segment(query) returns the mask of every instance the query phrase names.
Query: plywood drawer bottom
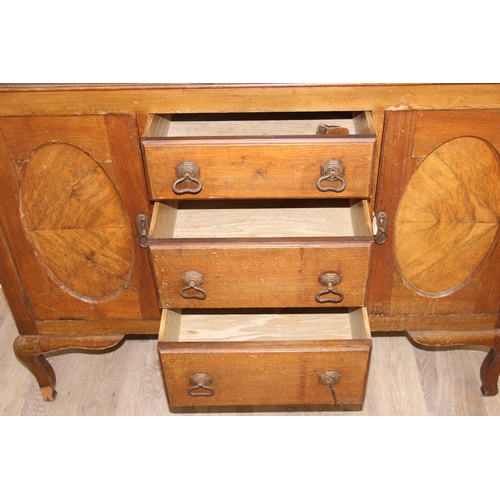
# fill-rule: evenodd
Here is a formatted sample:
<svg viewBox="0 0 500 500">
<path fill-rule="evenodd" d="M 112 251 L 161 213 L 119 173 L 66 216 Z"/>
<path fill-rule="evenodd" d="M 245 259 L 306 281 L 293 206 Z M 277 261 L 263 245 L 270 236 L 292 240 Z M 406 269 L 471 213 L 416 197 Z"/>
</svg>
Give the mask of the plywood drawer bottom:
<svg viewBox="0 0 500 500">
<path fill-rule="evenodd" d="M 365 308 L 340 311 L 305 312 L 230 314 L 184 314 L 180 311 L 164 310 L 158 347 L 166 384 L 168 398 L 170 406 L 199 406 L 307 404 L 361 404 L 364 398 L 371 348 L 371 339 Z"/>
</svg>

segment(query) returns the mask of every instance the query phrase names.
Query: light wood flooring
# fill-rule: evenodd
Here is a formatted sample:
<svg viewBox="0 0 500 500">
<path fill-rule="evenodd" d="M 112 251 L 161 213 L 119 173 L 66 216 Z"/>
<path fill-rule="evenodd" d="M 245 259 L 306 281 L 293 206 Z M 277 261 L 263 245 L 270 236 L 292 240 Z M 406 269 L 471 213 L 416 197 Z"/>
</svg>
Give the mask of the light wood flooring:
<svg viewBox="0 0 500 500">
<path fill-rule="evenodd" d="M 38 415 L 101 415 L 209 415 L 315 415 L 320 416 L 461 415 L 465 416 L 500 415 L 500 396 L 483 398 L 480 392 L 479 368 L 489 349 L 483 348 L 418 348 L 403 334 L 374 334 L 372 355 L 365 404 L 360 411 L 343 408 L 334 410 L 319 406 L 256 407 L 170 410 L 167 403 L 155 340 L 128 340 L 116 349 L 97 354 L 72 353 L 47 356 L 56 373 L 58 395 L 54 402 L 43 401 L 34 378 L 16 359 L 12 349 L 17 330 L 3 293 L 0 288 L 0 416 Z"/>
</svg>

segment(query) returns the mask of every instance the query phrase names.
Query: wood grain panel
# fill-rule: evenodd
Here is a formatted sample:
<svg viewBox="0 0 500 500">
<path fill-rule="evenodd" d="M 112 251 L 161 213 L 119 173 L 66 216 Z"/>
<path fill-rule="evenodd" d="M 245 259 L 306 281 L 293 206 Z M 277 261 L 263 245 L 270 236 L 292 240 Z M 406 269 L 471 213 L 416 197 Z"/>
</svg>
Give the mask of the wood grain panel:
<svg viewBox="0 0 500 500">
<path fill-rule="evenodd" d="M 324 111 L 442 109 L 477 109 L 500 108 L 499 84 L 418 84 L 357 85 L 232 85 L 115 85 L 59 86 L 59 89 L 49 86 L 3 86 L 0 90 L 0 116 L 104 114 L 219 112 L 272 111 Z"/>
<path fill-rule="evenodd" d="M 432 297 L 448 295 L 456 290 L 467 282 L 473 272 L 477 270 L 488 254 L 498 230 L 498 224 L 479 224 L 475 223 L 465 224 L 422 222 L 398 222 L 396 249 L 398 260 L 408 285 L 412 287 L 418 293 Z"/>
<path fill-rule="evenodd" d="M 3 287 L 0 287 L 0 292 L 4 293 L 9 300 L 10 308 L 15 315 L 15 319 L 18 331 L 24 334 L 29 334 L 33 335 L 37 333 L 37 329 L 34 322 L 29 302 L 22 282 L 17 270 L 0 220 L 0 283 Z"/>
<path fill-rule="evenodd" d="M 435 314 L 431 309 L 428 314 L 420 313 L 411 314 L 407 313 L 393 314 L 384 316 L 380 315 L 369 315 L 370 325 L 372 331 L 377 332 L 404 331 L 410 329 L 421 329 L 432 330 L 445 327 L 456 329 L 496 328 L 498 314 L 481 314 L 465 309 L 466 312 L 461 314 Z M 433 299 L 436 303 L 438 299 Z"/>
<path fill-rule="evenodd" d="M 69 292 L 88 300 L 105 300 L 121 291 L 131 270 L 134 248 L 130 223 L 117 190 L 96 161 L 79 149 L 65 144 L 53 144 L 40 147 L 25 165 L 21 180 L 21 213 L 27 234 L 32 240 L 37 253 L 46 267 L 47 273 Z"/>
<path fill-rule="evenodd" d="M 203 406 L 226 405 L 305 404 L 333 404 L 333 397 L 330 388 L 319 383 L 318 378 L 321 373 L 334 370 L 342 374 L 342 381 L 335 389 L 339 404 L 361 404 L 364 397 L 366 372 L 369 360 L 370 346 L 342 348 L 334 342 L 323 341 L 319 344 L 298 344 L 294 346 L 264 345 L 259 346 L 256 342 L 245 345 L 240 343 L 200 345 L 185 349 L 181 344 L 161 346 L 161 356 L 163 364 L 168 367 L 165 377 L 170 406 L 189 406 L 194 404 Z M 191 398 L 187 392 L 190 386 L 189 377 L 195 373 L 208 373 L 212 377 L 215 394 L 210 398 Z"/>
<path fill-rule="evenodd" d="M 155 284 L 148 251 L 143 248 L 136 246 L 140 234 L 135 220 L 138 214 L 145 214 L 151 217 L 152 207 L 149 198 L 143 164 L 141 160 L 141 151 L 139 136 L 133 116 L 106 116 L 104 118 L 117 189 L 125 203 L 125 208 L 132 225 L 134 245 L 136 249 L 133 272 L 130 280 L 131 286 L 137 290 L 140 310 L 143 318 L 159 320 L 160 312 Z"/>
<path fill-rule="evenodd" d="M 90 302 L 69 294 L 48 276 L 46 269 L 36 256 L 23 228 L 19 206 L 19 191 L 21 167 L 29 163 L 30 153 L 47 144 L 58 145 L 71 144 L 75 147 L 83 148 L 90 144 L 94 145 L 90 150 L 102 169 L 113 182 L 122 199 L 129 220 L 133 221 L 138 213 L 147 213 L 150 208 L 146 190 L 134 117 L 127 116 L 107 117 L 93 116 L 89 117 L 64 117 L 0 118 L 0 129 L 2 136 L 0 143 L 0 182 L 2 194 L 0 198 L 0 215 L 7 240 L 13 245 L 12 254 L 23 281 L 35 320 L 81 319 L 123 319 L 128 320 L 159 319 L 159 309 L 147 250 L 136 251 L 131 276 L 126 286 L 117 298 L 98 302 Z M 79 212 L 83 220 L 86 216 L 97 221 L 101 216 L 106 220 L 106 209 L 103 213 L 90 210 L 88 214 Z M 136 245 L 136 230 L 133 226 L 134 238 L 129 240 L 132 246 Z M 46 186 L 50 190 L 57 196 L 57 186 Z M 97 190 L 97 200 L 102 193 Z M 55 219 L 51 219 L 51 224 L 56 224 Z M 110 211 L 108 217 L 114 217 Z"/>
<path fill-rule="evenodd" d="M 412 154 L 413 158 L 425 157 L 429 154 L 439 145 L 451 139 L 466 136 L 480 137 L 492 144 L 496 149 L 500 151 L 500 111 L 496 109 L 487 110 L 481 111 L 479 116 L 477 111 L 466 110 L 422 112 L 418 112 L 416 116 L 417 123 L 415 133 Z"/>
<path fill-rule="evenodd" d="M 415 127 L 415 113 L 411 112 L 400 111 L 386 113 L 384 132 L 384 139 L 381 149 L 381 155 L 378 178 L 377 193 L 375 204 L 375 212 L 383 211 L 389 213 L 388 226 L 389 241 L 382 245 L 374 245 L 372 249 L 372 262 L 370 267 L 369 286 L 367 297 L 367 308 L 370 315 L 388 315 L 391 307 L 392 283 L 394 276 L 395 256 L 393 252 L 391 235 L 394 234 L 395 227 L 394 223 L 396 211 L 405 186 L 412 174 L 415 167 L 414 162 L 408 161 L 408 157 L 411 156 L 412 139 Z"/>
<path fill-rule="evenodd" d="M 389 215 L 389 240 L 383 245 L 373 247 L 368 296 L 370 319 L 375 329 L 396 330 L 419 324 L 421 328 L 456 328 L 461 322 L 472 327 L 494 327 L 500 303 L 499 284 L 495 277 L 499 273 L 498 257 L 500 253 L 496 240 L 498 212 L 498 157 L 494 149 L 480 138 L 469 137 L 464 141 L 479 144 L 477 153 L 468 157 L 463 147 L 458 147 L 454 158 L 449 151 L 443 150 L 443 155 L 436 155 L 435 162 L 424 179 L 412 186 L 410 179 L 423 160 L 411 157 L 417 125 L 425 116 L 425 124 L 437 120 L 431 127 L 439 138 L 446 129 L 446 141 L 465 131 L 474 136 L 475 125 L 483 120 L 483 112 L 463 113 L 468 119 L 468 128 L 464 130 L 464 121 L 456 131 L 453 124 L 458 123 L 454 113 L 449 123 L 445 119 L 446 114 L 431 112 L 427 113 L 405 112 L 401 113 L 387 113 L 378 184 L 376 211 L 386 211 Z M 415 225 L 421 225 L 422 248 L 427 252 L 440 245 L 438 255 L 442 255 L 451 270 L 447 287 L 466 280 L 462 288 L 455 286 L 447 297 L 428 297 L 416 292 L 403 277 L 396 261 L 397 236 L 397 223 L 404 229 L 405 221 L 398 221 L 398 206 L 406 189 L 413 189 L 413 195 L 405 203 L 407 219 L 419 219 L 405 238 L 400 240 L 400 248 L 407 248 L 408 261 L 418 263 L 417 243 L 409 241 L 416 236 Z M 456 243 L 465 236 L 478 244 L 474 251 L 468 246 L 460 253 Z M 436 286 L 444 286 L 443 276 L 439 273 L 432 276 Z M 464 166 L 459 174 L 448 166 L 454 162 Z M 454 230 L 449 221 L 461 221 Z M 490 113 L 484 113 L 484 119 L 491 119 Z M 436 238 L 441 238 L 441 244 L 436 244 Z M 444 222 L 436 225 L 441 217 Z M 482 221 L 476 229 L 477 221 Z M 431 151 L 439 144 L 434 144 Z M 467 223 L 474 224 L 467 228 Z"/>
<path fill-rule="evenodd" d="M 147 161 L 149 180 L 152 192 L 152 198 L 156 200 L 184 198 L 202 199 L 217 198 L 225 199 L 238 198 L 365 198 L 370 196 L 371 176 L 375 136 L 363 138 L 341 139 L 336 138 L 324 139 L 257 139 L 163 140 L 143 140 Z M 177 178 L 174 168 L 183 161 L 195 162 L 200 169 L 201 193 L 177 195 L 171 189 Z M 316 184 L 321 175 L 321 165 L 332 159 L 340 160 L 346 167 L 345 177 L 346 189 L 340 193 L 319 191 Z"/>
<path fill-rule="evenodd" d="M 319 274 L 331 270 L 339 272 L 343 278 L 341 283 L 335 287 L 345 295 L 343 301 L 337 304 L 326 303 L 322 306 L 359 306 L 364 304 L 370 249 L 370 242 L 341 242 L 323 239 L 315 242 L 308 238 L 301 241 L 278 241 L 246 240 L 242 242 L 227 240 L 214 243 L 208 240 L 200 243 L 170 241 L 168 245 L 150 243 L 150 247 L 162 306 L 177 308 L 210 307 L 315 307 L 321 305 L 315 299 L 317 293 L 327 289 L 318 282 Z M 206 281 L 203 287 L 208 296 L 205 300 L 187 299 L 180 296 L 180 290 L 185 287 L 181 279 L 184 271 L 193 270 L 201 273 Z"/>
<path fill-rule="evenodd" d="M 2 127 L 2 132 L 11 162 L 17 164 L 24 162 L 33 151 L 41 145 L 52 143 L 63 143 L 70 144 L 86 152 L 102 166 L 111 162 L 103 117 L 99 116 L 73 117 L 51 117 L 49 122 L 47 117 L 29 116 L 31 117 L 21 117 L 8 121 L 9 126 Z"/>
<path fill-rule="evenodd" d="M 90 321 L 80 320 L 37 321 L 36 326 L 40 335 L 48 334 L 59 335 L 70 335 L 87 334 L 92 335 L 97 333 L 106 334 L 112 334 L 157 335 L 159 330 L 160 320 L 134 320 L 104 319 L 102 320 L 94 320 Z"/>
</svg>

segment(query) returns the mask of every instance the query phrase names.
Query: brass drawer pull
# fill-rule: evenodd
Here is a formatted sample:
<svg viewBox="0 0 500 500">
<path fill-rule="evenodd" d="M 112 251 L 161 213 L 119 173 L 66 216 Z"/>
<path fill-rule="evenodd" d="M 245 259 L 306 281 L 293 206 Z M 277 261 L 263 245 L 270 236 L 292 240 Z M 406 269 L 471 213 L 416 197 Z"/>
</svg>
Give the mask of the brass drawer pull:
<svg viewBox="0 0 500 500">
<path fill-rule="evenodd" d="M 203 275 L 196 271 L 186 271 L 181 278 L 183 282 L 186 286 L 180 290 L 180 294 L 183 298 L 190 299 L 195 298 L 193 299 L 204 300 L 207 296 L 207 292 L 200 287 L 207 282 L 203 279 Z M 195 294 L 186 294 L 185 292 L 191 289 L 201 293 L 201 295 Z"/>
<path fill-rule="evenodd" d="M 344 178 L 346 166 L 339 160 L 335 160 L 330 160 L 323 164 L 320 169 L 320 176 L 316 183 L 318 190 L 324 192 L 331 191 L 339 193 L 345 190 L 346 186 L 346 182 Z M 332 182 L 339 182 L 342 184 L 339 186 L 325 186 L 321 184 L 325 181 Z"/>
<path fill-rule="evenodd" d="M 176 166 L 176 174 L 178 178 L 173 184 L 172 187 L 173 192 L 178 195 L 185 194 L 185 193 L 196 194 L 200 192 L 202 188 L 202 183 L 199 178 L 200 178 L 200 170 L 196 163 L 185 161 L 187 162 L 182 162 Z M 186 187 L 178 189 L 178 185 L 186 181 L 190 181 L 196 185 L 194 188 Z"/>
<path fill-rule="evenodd" d="M 334 388 L 335 385 L 340 383 L 342 378 L 340 374 L 335 371 L 330 372 L 326 372 L 322 373 L 319 377 L 319 382 L 324 385 L 330 387 L 333 395 L 334 401 L 337 405 L 337 397 Z"/>
<path fill-rule="evenodd" d="M 192 385 L 188 390 L 188 394 L 193 397 L 197 397 L 201 396 L 210 397 L 214 395 L 214 389 L 209 385 L 213 382 L 210 376 L 204 373 L 196 373 L 191 375 L 189 380 Z M 195 391 L 203 390 L 207 392 L 195 392 Z"/>
<path fill-rule="evenodd" d="M 316 294 L 316 301 L 320 303 L 324 303 L 328 302 L 337 303 L 341 302 L 344 298 L 344 294 L 340 291 L 333 288 L 342 282 L 342 276 L 337 272 L 327 272 L 319 275 L 319 283 L 322 285 L 327 287 L 327 290 L 321 291 Z M 338 296 L 338 298 L 320 298 L 324 295 L 328 294 L 331 293 Z"/>
</svg>

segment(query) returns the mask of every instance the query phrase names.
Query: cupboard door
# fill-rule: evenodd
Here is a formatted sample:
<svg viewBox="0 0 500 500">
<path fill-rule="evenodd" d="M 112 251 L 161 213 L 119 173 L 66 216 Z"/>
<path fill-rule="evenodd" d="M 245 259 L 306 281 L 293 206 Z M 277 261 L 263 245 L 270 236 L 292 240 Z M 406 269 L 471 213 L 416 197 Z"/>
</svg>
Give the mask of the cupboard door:
<svg viewBox="0 0 500 500">
<path fill-rule="evenodd" d="M 137 214 L 150 212 L 135 121 L 134 116 L 81 116 L 77 117 L 36 117 L 0 119 L 0 213 L 3 226 L 39 332 L 43 334 L 53 321 L 67 320 L 75 329 L 75 320 L 138 320 L 159 318 L 158 304 L 147 252 L 137 245 L 138 233 L 135 220 Z"/>
<path fill-rule="evenodd" d="M 375 212 L 387 212 L 387 242 L 373 247 L 368 298 L 368 306 L 373 329 L 452 328 L 494 328 L 497 324 L 497 315 L 500 303 L 500 284 L 497 278 L 500 270 L 499 226 L 500 214 L 500 111 L 404 111 L 387 113 L 378 184 Z"/>
</svg>

